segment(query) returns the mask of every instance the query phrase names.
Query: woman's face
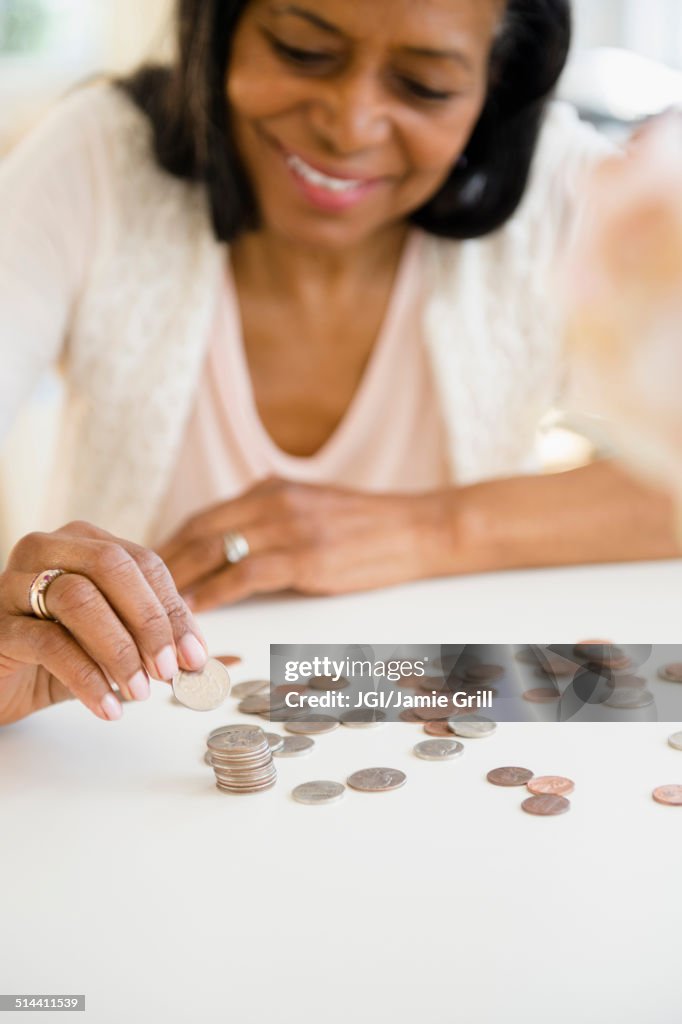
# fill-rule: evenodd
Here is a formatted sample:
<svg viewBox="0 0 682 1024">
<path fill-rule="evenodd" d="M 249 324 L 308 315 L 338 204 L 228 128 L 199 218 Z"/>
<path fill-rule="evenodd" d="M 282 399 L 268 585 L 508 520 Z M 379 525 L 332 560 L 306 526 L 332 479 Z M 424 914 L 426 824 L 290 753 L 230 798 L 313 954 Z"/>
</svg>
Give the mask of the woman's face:
<svg viewBox="0 0 682 1024">
<path fill-rule="evenodd" d="M 505 0 L 295 0 L 250 0 L 234 37 L 227 89 L 235 138 L 256 194 L 264 226 L 293 242 L 336 248 L 352 245 L 403 219 L 439 191 L 465 147 L 486 99 L 489 54 Z"/>
</svg>

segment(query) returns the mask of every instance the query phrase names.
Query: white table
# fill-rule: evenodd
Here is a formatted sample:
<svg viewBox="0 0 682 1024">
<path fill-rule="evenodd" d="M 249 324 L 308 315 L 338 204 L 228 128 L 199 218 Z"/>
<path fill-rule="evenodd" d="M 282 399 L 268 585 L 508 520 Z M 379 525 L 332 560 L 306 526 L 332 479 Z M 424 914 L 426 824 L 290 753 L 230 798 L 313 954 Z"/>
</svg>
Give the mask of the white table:
<svg viewBox="0 0 682 1024">
<path fill-rule="evenodd" d="M 126 707 L 122 723 L 100 723 L 75 704 L 62 705 L 0 731 L 1 865 L 4 884 L 0 907 L 0 992 L 85 993 L 87 1012 L 63 1018 L 107 1024 L 185 1024 L 195 1022 L 368 1024 L 460 1021 L 464 1024 L 611 1024 L 672 1024 L 680 1019 L 678 923 L 682 912 L 681 809 L 658 806 L 649 795 L 655 785 L 682 780 L 682 754 L 666 745 L 671 724 L 501 724 L 493 738 L 466 742 L 464 756 L 444 765 L 419 761 L 410 753 L 422 730 L 406 723 L 375 730 L 339 730 L 318 740 L 312 756 L 277 762 L 279 782 L 274 790 L 245 798 L 220 794 L 202 757 L 208 729 L 237 717 L 232 709 L 197 715 L 174 704 L 161 683 L 147 704 Z M 444 581 L 333 600 L 289 599 L 253 602 L 203 618 L 213 653 L 239 652 L 245 659 L 234 680 L 267 672 L 269 642 L 566 642 L 602 634 L 621 642 L 673 643 L 679 639 L 680 563 L 511 574 Z M 484 781 L 490 767 L 524 765 L 539 773 L 567 774 L 577 782 L 570 814 L 536 820 L 519 809 L 524 791 L 499 789 Z M 407 771 L 407 786 L 388 795 L 348 792 L 341 804 L 318 808 L 299 806 L 289 796 L 294 784 L 314 778 L 343 779 L 356 768 L 385 764 Z M 26 1018 L 10 1012 L 0 1022 Z"/>
</svg>

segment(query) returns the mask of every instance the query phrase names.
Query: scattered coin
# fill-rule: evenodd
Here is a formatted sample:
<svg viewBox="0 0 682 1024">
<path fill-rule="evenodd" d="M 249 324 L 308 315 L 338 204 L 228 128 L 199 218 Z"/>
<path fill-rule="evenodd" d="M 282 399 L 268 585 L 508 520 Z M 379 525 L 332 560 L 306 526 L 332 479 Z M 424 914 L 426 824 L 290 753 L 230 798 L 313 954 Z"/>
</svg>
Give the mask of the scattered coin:
<svg viewBox="0 0 682 1024">
<path fill-rule="evenodd" d="M 545 648 L 540 646 L 525 646 L 515 653 L 515 659 L 524 664 L 528 664 L 534 666 L 538 666 L 540 659 L 540 655 L 544 656 Z"/>
<path fill-rule="evenodd" d="M 556 689 L 546 687 L 536 688 L 528 690 L 523 693 L 523 699 L 533 703 L 551 703 L 558 702 L 561 698 L 560 694 Z"/>
<path fill-rule="evenodd" d="M 332 781 L 312 781 L 297 786 L 292 792 L 293 798 L 298 802 L 308 805 L 315 805 L 335 803 L 344 797 L 346 790 L 345 785 Z"/>
<path fill-rule="evenodd" d="M 653 790 L 652 797 L 658 802 L 667 805 L 682 805 L 682 785 L 672 784 L 674 785 L 664 785 Z"/>
<path fill-rule="evenodd" d="M 527 782 L 527 787 L 530 792 L 535 795 L 557 795 L 562 796 L 571 793 L 574 789 L 574 785 L 573 781 L 565 777 L 553 776 L 540 776 L 533 778 Z"/>
<path fill-rule="evenodd" d="M 283 738 L 283 742 L 281 746 L 272 752 L 275 757 L 287 757 L 302 756 L 311 752 L 314 746 L 314 740 L 307 736 L 298 736 L 290 735 Z"/>
<path fill-rule="evenodd" d="M 235 698 L 242 699 L 262 691 L 270 687 L 270 681 L 265 679 L 256 679 L 239 683 L 233 686 L 232 690 L 232 694 Z"/>
<path fill-rule="evenodd" d="M 426 734 L 432 737 L 447 738 L 451 737 L 452 733 L 447 720 L 437 720 L 432 722 L 426 722 L 423 727 Z"/>
<path fill-rule="evenodd" d="M 556 677 L 568 677 L 573 676 L 579 666 L 575 663 L 553 652 L 546 652 L 539 657 L 535 674 L 541 678 Z"/>
<path fill-rule="evenodd" d="M 266 732 L 265 735 L 271 750 L 273 753 L 280 750 L 283 747 L 285 738 L 277 733 L 270 732 Z"/>
<path fill-rule="evenodd" d="M 619 709 L 637 709 L 646 707 L 650 705 L 654 702 L 654 696 L 649 690 L 636 687 L 623 687 L 615 687 L 608 698 L 604 703 L 607 706 Z"/>
<path fill-rule="evenodd" d="M 399 717 L 401 721 L 412 723 L 424 724 L 422 720 L 416 713 L 416 708 L 404 708 L 400 713 Z"/>
<path fill-rule="evenodd" d="M 287 732 L 297 735 L 316 735 L 325 734 L 335 730 L 339 727 L 339 721 L 331 716 L 317 715 L 308 718 L 304 717 L 297 719 L 288 721 L 283 725 Z"/>
<path fill-rule="evenodd" d="M 495 785 L 505 787 L 522 786 L 529 782 L 533 777 L 533 773 L 529 770 L 519 767 L 502 767 L 488 771 L 487 780 Z"/>
<path fill-rule="evenodd" d="M 570 802 L 565 797 L 556 795 L 538 795 L 526 798 L 521 805 L 522 809 L 530 814 L 541 816 L 554 816 L 565 812 L 570 809 Z"/>
<path fill-rule="evenodd" d="M 676 732 L 668 737 L 668 741 L 669 745 L 678 750 L 682 750 L 682 732 Z"/>
<path fill-rule="evenodd" d="M 496 664 L 479 664 L 467 667 L 464 673 L 465 680 L 469 682 L 492 682 L 501 678 L 504 674 L 504 667 Z"/>
<path fill-rule="evenodd" d="M 268 715 L 273 711 L 277 711 L 282 710 L 285 706 L 285 701 L 283 697 L 273 699 L 272 701 L 269 693 L 262 694 L 254 694 L 243 699 L 238 706 L 239 711 L 246 714 L 263 714 Z"/>
<path fill-rule="evenodd" d="M 413 751 L 416 756 L 422 759 L 431 761 L 450 760 L 461 755 L 464 749 L 463 745 L 457 741 L 437 738 L 423 741 L 415 745 Z"/>
<path fill-rule="evenodd" d="M 672 682 L 682 683 L 682 663 L 672 663 L 661 667 L 658 671 L 658 674 L 661 679 Z"/>
<path fill-rule="evenodd" d="M 496 723 L 482 716 L 471 717 L 469 718 L 459 718 L 449 719 L 449 727 L 451 732 L 460 737 L 472 739 L 490 736 L 496 731 L 497 727 Z"/>
<path fill-rule="evenodd" d="M 604 649 L 609 649 L 613 647 L 612 641 L 604 640 L 588 640 L 579 642 L 574 645 L 573 651 L 576 656 L 588 660 L 594 660 L 595 650 Z"/>
<path fill-rule="evenodd" d="M 204 711 L 213 710 L 220 707 L 230 692 L 231 680 L 226 668 L 217 659 L 209 659 L 203 669 L 197 672 L 179 671 L 172 681 L 173 692 L 176 699 L 186 707 L 198 711 Z"/>
<path fill-rule="evenodd" d="M 368 792 L 376 792 L 393 790 L 402 787 L 407 781 L 406 775 L 401 771 L 394 769 L 382 767 L 359 770 L 351 775 L 347 780 L 348 785 L 355 789 Z"/>
<path fill-rule="evenodd" d="M 348 687 L 349 683 L 348 679 L 342 676 L 337 680 L 330 676 L 315 676 L 308 681 L 308 685 L 312 690 L 328 691 L 339 690 Z"/>
<path fill-rule="evenodd" d="M 207 746 L 210 757 L 210 763 L 214 770 L 217 787 L 222 791 L 242 794 L 260 792 L 275 785 L 277 776 L 271 750 L 263 730 L 255 726 L 236 724 L 222 730 L 208 740 Z"/>
<path fill-rule="evenodd" d="M 341 720 L 341 724 L 350 728 L 368 728 L 380 726 L 384 724 L 386 719 L 386 715 L 384 711 L 379 709 L 365 708 L 358 708 L 349 711 L 345 711 Z"/>
<path fill-rule="evenodd" d="M 451 716 L 453 711 L 453 706 L 452 702 L 448 700 L 445 707 L 437 706 L 424 706 L 414 708 L 417 719 L 422 722 L 431 721 L 444 720 Z"/>
</svg>

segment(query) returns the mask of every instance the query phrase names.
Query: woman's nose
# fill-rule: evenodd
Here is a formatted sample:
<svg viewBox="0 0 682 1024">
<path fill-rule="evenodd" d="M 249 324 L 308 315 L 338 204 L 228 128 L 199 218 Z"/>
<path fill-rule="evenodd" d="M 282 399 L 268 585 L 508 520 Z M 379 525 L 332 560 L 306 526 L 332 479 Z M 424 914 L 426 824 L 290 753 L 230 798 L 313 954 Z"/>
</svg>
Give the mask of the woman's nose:
<svg viewBox="0 0 682 1024">
<path fill-rule="evenodd" d="M 328 149 L 340 155 L 351 154 L 375 147 L 387 141 L 391 131 L 388 101 L 381 84 L 374 75 L 366 72 L 350 72 L 328 83 L 324 94 L 312 108 L 313 126 L 318 136 Z"/>
</svg>

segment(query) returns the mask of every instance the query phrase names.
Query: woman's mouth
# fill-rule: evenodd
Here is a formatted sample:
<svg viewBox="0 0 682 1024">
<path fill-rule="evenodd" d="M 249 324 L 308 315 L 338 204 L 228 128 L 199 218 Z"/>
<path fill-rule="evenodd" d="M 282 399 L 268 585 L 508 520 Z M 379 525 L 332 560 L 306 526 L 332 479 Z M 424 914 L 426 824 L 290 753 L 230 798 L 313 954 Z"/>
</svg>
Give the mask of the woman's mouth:
<svg viewBox="0 0 682 1024">
<path fill-rule="evenodd" d="M 333 175 L 313 166 L 298 154 L 287 150 L 282 145 L 277 146 L 291 177 L 299 192 L 310 204 L 323 211 L 333 213 L 343 212 L 354 207 L 384 184 L 387 179 L 378 177 L 370 178 L 357 178 Z"/>
</svg>

